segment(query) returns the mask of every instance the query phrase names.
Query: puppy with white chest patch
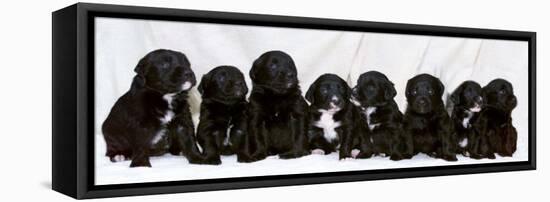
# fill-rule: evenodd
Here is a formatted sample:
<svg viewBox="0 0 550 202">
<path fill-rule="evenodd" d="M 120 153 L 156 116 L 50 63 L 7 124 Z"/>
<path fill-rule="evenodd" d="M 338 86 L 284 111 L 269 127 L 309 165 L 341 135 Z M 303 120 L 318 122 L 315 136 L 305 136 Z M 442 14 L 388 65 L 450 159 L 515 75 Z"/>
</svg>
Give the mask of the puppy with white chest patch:
<svg viewBox="0 0 550 202">
<path fill-rule="evenodd" d="M 245 152 L 243 146 L 245 135 L 246 125 L 246 95 L 248 91 L 242 72 L 234 66 L 220 66 L 215 68 L 203 76 L 197 90 L 202 94 L 202 100 L 200 112 L 200 121 L 198 125 L 197 137 L 198 141 L 203 148 L 206 164 L 221 164 L 220 155 L 225 155 L 238 154 L 238 159 L 242 159 L 242 152 Z"/>
<path fill-rule="evenodd" d="M 102 126 L 102 130 L 107 146 L 106 156 L 113 162 L 131 159 L 130 167 L 146 166 L 150 167 L 149 157 L 164 154 L 168 152 L 174 155 L 184 154 L 191 163 L 200 163 L 202 159 L 195 140 L 193 124 L 187 101 L 187 92 L 196 82 L 194 74 L 190 67 L 190 63 L 184 54 L 174 51 L 161 49 L 150 52 L 140 60 L 135 69 L 136 75 L 133 80 L 130 90 L 120 97 L 114 105 Z"/>
<path fill-rule="evenodd" d="M 308 137 L 310 150 L 320 149 L 325 155 L 339 150 L 339 158 L 343 159 L 351 157 L 351 152 L 355 135 L 354 130 L 354 120 L 357 116 L 357 111 L 350 101 L 351 90 L 345 81 L 336 75 L 332 74 L 324 74 L 317 79 L 309 88 L 305 97 L 311 104 L 309 110 L 309 122 Z"/>
<path fill-rule="evenodd" d="M 399 160 L 412 157 L 413 150 L 412 137 L 403 132 L 402 123 L 403 115 L 399 110 L 394 98 L 396 95 L 396 91 L 392 82 L 382 73 L 375 71 L 374 70 L 361 74 L 357 82 L 357 86 L 353 88 L 352 97 L 353 103 L 361 109 L 361 117 L 358 123 L 358 127 L 360 143 L 360 152 L 357 158 L 367 158 L 373 155 L 389 156 L 393 160 Z"/>
<path fill-rule="evenodd" d="M 474 124 L 478 118 L 480 112 L 484 105 L 484 100 L 481 86 L 476 81 L 465 81 L 458 87 L 455 90 L 450 97 L 450 103 L 447 104 L 452 106 L 452 111 L 451 118 L 453 122 L 455 131 L 455 138 L 457 153 L 468 156 L 472 153 L 472 140 L 478 139 L 477 134 L 473 128 Z"/>
</svg>

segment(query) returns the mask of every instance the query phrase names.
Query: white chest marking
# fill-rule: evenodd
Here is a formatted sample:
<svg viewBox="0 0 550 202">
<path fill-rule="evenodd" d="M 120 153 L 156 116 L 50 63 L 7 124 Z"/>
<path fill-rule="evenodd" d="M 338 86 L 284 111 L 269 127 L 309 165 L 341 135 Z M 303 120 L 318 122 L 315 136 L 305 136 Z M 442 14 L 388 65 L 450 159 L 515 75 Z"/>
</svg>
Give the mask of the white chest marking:
<svg viewBox="0 0 550 202">
<path fill-rule="evenodd" d="M 337 127 L 341 126 L 341 122 L 334 121 L 333 116 L 337 111 L 320 109 L 319 112 L 321 112 L 321 115 L 318 121 L 317 121 L 313 124 L 318 127 L 323 129 L 324 134 L 324 138 L 328 141 L 331 141 L 337 138 L 338 138 L 337 134 L 335 130 Z"/>
<path fill-rule="evenodd" d="M 163 96 L 163 98 L 168 104 L 168 108 L 165 112 L 163 117 L 160 119 L 163 124 L 166 124 L 171 121 L 174 116 L 174 113 L 172 107 L 172 101 L 175 95 L 175 93 L 171 93 L 173 94 L 167 94 Z"/>
<path fill-rule="evenodd" d="M 470 121 L 471 117 L 472 118 L 474 114 L 474 112 L 468 111 L 466 111 L 467 115 L 463 120 L 462 122 L 462 126 L 465 128 L 469 128 L 471 126 Z"/>
<path fill-rule="evenodd" d="M 182 91 L 185 91 L 190 89 L 192 84 L 189 82 L 184 82 L 184 84 L 182 86 Z"/>
<path fill-rule="evenodd" d="M 461 148 L 465 148 L 468 144 L 468 140 L 469 139 L 465 138 L 460 142 L 459 141 L 459 145 Z"/>
<path fill-rule="evenodd" d="M 375 112 L 377 108 L 375 107 L 367 107 L 367 109 L 362 112 L 365 114 L 367 120 L 367 124 L 370 130 L 372 130 L 377 127 L 380 126 L 380 123 L 373 123 L 372 120 L 371 115 Z"/>
<path fill-rule="evenodd" d="M 165 94 L 163 97 L 163 98 L 168 104 L 168 108 L 165 112 L 163 117 L 160 118 L 161 124 L 163 125 L 161 129 L 156 133 L 151 142 L 153 145 L 159 142 L 165 135 L 166 129 L 164 128 L 164 124 L 165 125 L 173 119 L 174 115 L 174 114 L 172 106 L 172 101 L 174 97 L 177 94 L 173 93 L 170 93 L 172 94 Z"/>
<path fill-rule="evenodd" d="M 232 145 L 230 141 L 230 135 L 231 129 L 232 129 L 234 125 L 232 124 L 230 125 L 229 125 L 226 131 L 226 135 L 224 139 L 223 145 L 225 146 Z M 230 121 L 231 123 L 231 120 Z"/>
</svg>

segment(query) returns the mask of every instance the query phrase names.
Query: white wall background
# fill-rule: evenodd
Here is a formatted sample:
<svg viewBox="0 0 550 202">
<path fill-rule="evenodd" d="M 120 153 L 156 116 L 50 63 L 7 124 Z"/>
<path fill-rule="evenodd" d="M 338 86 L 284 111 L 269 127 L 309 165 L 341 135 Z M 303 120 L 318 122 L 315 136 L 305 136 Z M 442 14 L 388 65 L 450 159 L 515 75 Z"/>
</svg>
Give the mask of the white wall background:
<svg viewBox="0 0 550 202">
<path fill-rule="evenodd" d="M 206 0 L 178 1 L 132 1 L 126 0 L 113 2 L 97 0 L 91 2 L 210 10 L 347 19 L 484 28 L 537 31 L 538 35 L 538 104 L 537 116 L 538 122 L 538 171 L 531 171 L 391 180 L 240 190 L 108 199 L 106 201 L 215 201 L 223 197 L 224 201 L 279 201 L 283 200 L 348 201 L 359 199 L 378 201 L 384 200 L 409 201 L 463 201 L 464 197 L 481 201 L 518 201 L 528 199 L 549 199 L 547 188 L 550 184 L 546 179 L 550 178 L 548 155 L 549 147 L 545 145 L 548 140 L 546 135 L 550 130 L 546 127 L 549 97 L 544 88 L 550 84 L 547 78 L 550 62 L 546 56 L 550 54 L 550 29 L 547 25 L 548 7 L 543 1 L 523 1 L 519 2 L 497 1 L 458 1 L 450 3 L 438 1 L 403 1 L 365 2 L 337 1 L 308 3 L 286 0 L 274 2 L 237 0 L 233 1 L 210 1 Z M 39 200 L 68 201 L 68 198 L 50 190 L 51 178 L 51 12 L 75 2 L 66 0 L 51 1 L 23 1 L 3 3 L 0 21 L 3 26 L 0 39 L 3 72 L 0 76 L 0 91 L 3 95 L 0 103 L 3 143 L 0 149 L 3 155 L 0 187 L 3 187 L 2 201 L 13 200 Z"/>
<path fill-rule="evenodd" d="M 96 184 L 112 184 L 165 181 L 288 174 L 380 169 L 391 168 L 524 161 L 528 160 L 528 103 L 528 43 L 523 41 L 496 40 L 376 33 L 334 31 L 271 27 L 231 25 L 110 18 L 97 18 L 95 24 L 95 85 L 95 124 L 95 140 Z M 514 125 L 518 131 L 517 150 L 512 157 L 478 160 L 458 156 L 459 162 L 449 162 L 420 155 L 410 160 L 394 162 L 386 158 L 359 159 L 349 162 L 338 162 L 336 153 L 329 156 L 315 155 L 289 160 L 281 160 L 273 156 L 258 163 L 246 164 L 237 163 L 234 156 L 230 157 L 222 156 L 222 166 L 189 165 L 183 158 L 169 155 L 152 159 L 153 168 L 137 169 L 128 167 L 130 162 L 111 163 L 105 155 L 105 143 L 101 133 L 101 126 L 117 99 L 128 90 L 135 74 L 133 70 L 138 60 L 149 52 L 161 48 L 184 52 L 191 62 L 191 67 L 199 79 L 214 67 L 221 65 L 234 65 L 244 73 L 247 84 L 252 86 L 248 75 L 252 62 L 261 54 L 270 50 L 281 50 L 290 54 L 296 64 L 300 81 L 304 94 L 314 80 L 324 73 L 334 73 L 347 80 L 352 87 L 362 72 L 377 70 L 387 75 L 393 82 L 397 91 L 396 101 L 403 112 L 406 107 L 405 88 L 408 79 L 420 73 L 429 73 L 441 79 L 445 87 L 444 100 L 459 85 L 466 80 L 474 80 L 484 85 L 496 78 L 505 78 L 512 83 L 519 103 L 512 115 Z M 200 101 L 200 95 L 194 87 L 189 98 L 196 126 L 198 121 Z"/>
</svg>

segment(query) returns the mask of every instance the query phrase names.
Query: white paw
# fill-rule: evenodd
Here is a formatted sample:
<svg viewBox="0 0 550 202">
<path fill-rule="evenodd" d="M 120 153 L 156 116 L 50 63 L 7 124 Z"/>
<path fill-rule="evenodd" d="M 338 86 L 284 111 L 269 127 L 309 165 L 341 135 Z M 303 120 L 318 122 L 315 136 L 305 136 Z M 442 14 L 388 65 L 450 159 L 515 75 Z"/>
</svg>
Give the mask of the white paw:
<svg viewBox="0 0 550 202">
<path fill-rule="evenodd" d="M 117 155 L 113 157 L 114 161 L 117 162 L 121 162 L 125 160 L 125 159 L 124 155 Z"/>
<path fill-rule="evenodd" d="M 380 153 L 380 156 L 383 157 L 387 157 L 387 154 L 383 153 Z"/>
<path fill-rule="evenodd" d="M 314 154 L 323 155 L 326 153 L 321 149 L 314 149 L 314 151 L 313 149 L 311 153 Z"/>
<path fill-rule="evenodd" d="M 351 152 L 351 156 L 354 158 L 358 157 L 356 156 L 361 152 L 357 149 L 353 149 Z"/>
<path fill-rule="evenodd" d="M 354 159 L 355 158 L 348 157 L 346 158 L 340 159 L 340 161 L 344 162 L 353 161 Z"/>
</svg>

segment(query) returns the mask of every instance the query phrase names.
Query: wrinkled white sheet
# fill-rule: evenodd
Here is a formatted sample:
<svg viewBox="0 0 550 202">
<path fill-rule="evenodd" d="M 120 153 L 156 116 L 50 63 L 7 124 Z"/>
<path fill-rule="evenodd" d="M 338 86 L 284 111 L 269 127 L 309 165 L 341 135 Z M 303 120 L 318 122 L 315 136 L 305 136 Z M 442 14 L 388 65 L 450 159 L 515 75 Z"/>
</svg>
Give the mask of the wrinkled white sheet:
<svg viewBox="0 0 550 202">
<path fill-rule="evenodd" d="M 177 22 L 98 18 L 96 22 L 95 48 L 95 116 L 96 184 L 111 184 L 250 176 L 393 168 L 515 161 L 525 161 L 528 157 L 528 74 L 528 42 L 408 35 L 317 30 Z M 292 160 L 280 160 L 275 157 L 251 164 L 236 163 L 236 158 L 232 156 L 222 158 L 223 164 L 219 166 L 199 165 L 190 165 L 181 157 L 171 156 L 153 157 L 151 161 L 153 168 L 128 168 L 129 162 L 112 163 L 104 156 L 105 145 L 100 128 L 115 101 L 129 89 L 134 74 L 133 70 L 139 59 L 149 52 L 159 48 L 177 50 L 186 54 L 199 82 L 202 75 L 218 65 L 230 65 L 238 67 L 246 76 L 248 86 L 251 87 L 248 72 L 254 59 L 268 50 L 282 50 L 291 55 L 296 63 L 303 93 L 318 76 L 325 73 L 334 73 L 347 80 L 352 87 L 361 73 L 371 70 L 377 70 L 387 75 L 394 82 L 397 92 L 396 100 L 402 112 L 406 106 L 404 91 L 407 80 L 418 73 L 429 73 L 440 78 L 445 85 L 448 94 L 465 80 L 474 80 L 483 85 L 496 78 L 504 78 L 513 83 L 519 106 L 513 111 L 513 123 L 518 131 L 518 150 L 513 157 L 503 158 L 499 157 L 495 160 L 474 160 L 461 157 L 458 162 L 447 162 L 420 155 L 410 160 L 394 162 L 384 158 L 339 162 L 335 154 L 326 156 L 314 155 Z M 190 101 L 195 122 L 198 120 L 199 94 L 194 87 L 191 92 Z"/>
</svg>

